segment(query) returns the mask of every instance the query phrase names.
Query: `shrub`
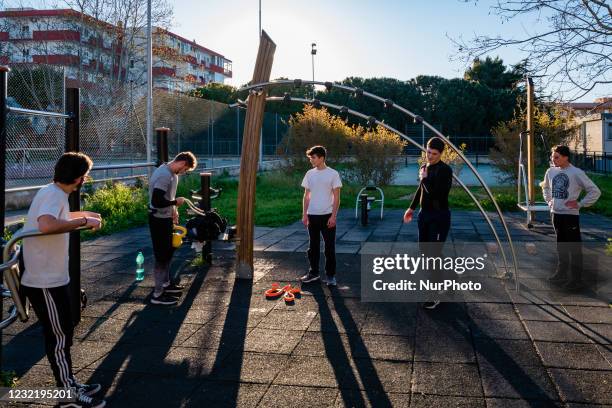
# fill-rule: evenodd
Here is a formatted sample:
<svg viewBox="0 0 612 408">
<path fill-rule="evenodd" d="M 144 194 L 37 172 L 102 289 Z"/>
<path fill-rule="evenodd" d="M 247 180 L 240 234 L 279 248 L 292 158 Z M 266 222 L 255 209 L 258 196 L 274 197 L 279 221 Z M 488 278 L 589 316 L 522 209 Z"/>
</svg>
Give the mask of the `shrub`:
<svg viewBox="0 0 612 408">
<path fill-rule="evenodd" d="M 520 144 L 519 134 L 526 129 L 525 115 L 521 114 L 510 121 L 499 123 L 492 131 L 495 141 L 495 145 L 490 151 L 490 161 L 502 172 L 500 178 L 502 182 L 516 182 Z M 536 108 L 534 116 L 535 130 L 535 166 L 546 165 L 549 159 L 550 153 L 549 149 L 555 144 L 564 143 L 569 143 L 574 132 L 565 119 L 553 111 L 546 111 Z M 527 148 L 525 144 L 523 148 L 523 153 L 526 157 Z"/>
<path fill-rule="evenodd" d="M 354 128 L 354 132 L 352 148 L 355 160 L 351 162 L 349 167 L 353 172 L 355 181 L 363 185 L 371 183 L 381 186 L 390 184 L 394 175 L 402 164 L 396 159 L 402 152 L 406 143 L 395 134 L 381 126 L 376 127 L 378 128 L 367 130 L 361 127 Z"/>
<path fill-rule="evenodd" d="M 333 167 L 338 163 L 348 154 L 350 147 L 349 143 L 355 130 L 346 124 L 344 120 L 337 116 L 331 115 L 325 108 L 317 109 L 310 105 L 306 105 L 301 113 L 297 113 L 289 119 L 289 130 L 283 141 L 282 150 L 292 170 L 306 171 L 310 166 L 305 153 L 308 148 L 315 145 L 322 145 L 326 147 L 329 153 L 326 161 Z"/>
<path fill-rule="evenodd" d="M 324 108 L 318 109 L 307 104 L 302 113 L 295 114 L 289 121 L 290 127 L 280 150 L 286 157 L 290 171 L 302 172 L 311 167 L 305 154 L 308 148 L 314 145 L 322 145 L 326 147 L 330 155 L 327 159 L 327 163 L 341 172 L 345 179 L 363 184 L 374 183 L 378 185 L 388 185 L 401 164 L 396 160 L 406 144 L 396 135 L 380 126 L 374 129 L 369 129 L 359 126 L 349 126 L 346 121 L 338 116 L 332 115 Z"/>
<path fill-rule="evenodd" d="M 146 189 L 129 187 L 121 183 L 107 183 L 106 185 L 92 193 L 85 201 L 84 210 L 92 211 L 101 214 L 103 221 L 103 227 L 98 234 L 110 234 L 114 232 L 145 224 L 147 220 L 147 209 L 148 197 Z M 86 236 L 93 234 L 90 232 L 85 232 Z"/>
<path fill-rule="evenodd" d="M 463 167 L 464 163 L 458 153 L 447 145 L 446 145 L 441 157 L 442 161 L 447 164 L 453 169 L 453 173 L 458 177 Z M 418 162 L 420 167 L 421 166 L 426 163 L 426 153 L 422 152 Z M 456 147 L 464 154 L 467 148 L 467 144 L 463 143 Z"/>
</svg>

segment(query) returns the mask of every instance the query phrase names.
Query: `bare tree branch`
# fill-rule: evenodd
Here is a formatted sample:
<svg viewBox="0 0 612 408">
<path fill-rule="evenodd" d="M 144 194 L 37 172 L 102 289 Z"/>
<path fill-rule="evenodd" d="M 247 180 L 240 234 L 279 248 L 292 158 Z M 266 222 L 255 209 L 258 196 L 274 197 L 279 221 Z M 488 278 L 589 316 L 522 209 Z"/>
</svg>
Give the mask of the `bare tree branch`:
<svg viewBox="0 0 612 408">
<path fill-rule="evenodd" d="M 604 90 L 612 82 L 612 7 L 604 0 L 498 0 L 491 8 L 492 13 L 498 16 L 504 23 L 519 19 L 533 19 L 533 29 L 518 37 L 507 37 L 492 35 L 476 35 L 467 42 L 461 37 L 451 39 L 458 51 L 454 57 L 469 65 L 474 58 L 481 57 L 504 48 L 512 48 L 523 52 L 526 58 L 528 72 L 539 79 L 555 95 L 570 94 L 572 98 L 580 97 L 594 90 Z"/>
</svg>

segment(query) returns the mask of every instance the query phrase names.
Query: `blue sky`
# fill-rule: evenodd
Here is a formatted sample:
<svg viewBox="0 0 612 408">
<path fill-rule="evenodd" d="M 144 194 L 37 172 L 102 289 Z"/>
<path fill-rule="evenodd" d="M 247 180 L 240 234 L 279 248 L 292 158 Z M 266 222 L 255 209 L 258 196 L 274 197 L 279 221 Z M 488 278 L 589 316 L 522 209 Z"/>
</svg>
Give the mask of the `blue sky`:
<svg viewBox="0 0 612 408">
<path fill-rule="evenodd" d="M 537 28 L 536 21 L 525 19 L 504 24 L 490 9 L 495 0 L 282 0 L 262 0 L 262 25 L 277 45 L 272 74 L 272 78 L 282 77 L 312 79 L 311 42 L 317 43 L 317 54 L 315 58 L 315 79 L 327 81 L 341 80 L 349 76 L 372 77 L 390 77 L 406 80 L 422 74 L 447 77 L 461 77 L 466 67 L 460 60 L 450 60 L 456 50 L 450 38 L 463 37 L 468 40 L 478 34 L 498 35 L 518 38 L 528 31 L 533 32 Z M 221 53 L 233 61 L 233 78 L 225 82 L 238 87 L 251 79 L 258 43 L 258 0 L 167 0 L 174 8 L 174 24 L 171 31 Z M 495 56 L 500 56 L 507 65 L 517 63 L 523 56 L 518 50 L 502 49 Z M 4 0 L 7 4 L 17 3 L 39 7 L 43 4 L 64 3 L 60 0 Z M 612 87 L 600 89 L 580 99 L 585 102 L 612 92 Z"/>
<path fill-rule="evenodd" d="M 319 80 L 339 80 L 349 76 L 376 77 L 392 77 L 405 80 L 424 74 L 452 77 L 462 76 L 465 66 L 457 61 L 449 61 L 455 50 L 448 36 L 470 38 L 477 32 L 519 35 L 524 28 L 519 26 L 502 25 L 497 17 L 489 14 L 489 1 L 466 3 L 459 0 L 403 1 L 379 0 L 313 0 L 305 1 L 283 0 L 262 0 L 262 26 L 277 44 L 272 77 L 312 78 L 310 44 L 315 41 L 318 50 L 315 60 L 315 78 Z M 175 31 L 223 54 L 233 61 L 234 78 L 229 83 L 239 85 L 250 80 L 257 51 L 258 0 L 228 0 L 213 2 L 189 0 L 172 0 L 175 16 Z M 508 50 L 500 53 L 505 62 L 514 63 L 520 59 L 519 53 Z"/>
</svg>

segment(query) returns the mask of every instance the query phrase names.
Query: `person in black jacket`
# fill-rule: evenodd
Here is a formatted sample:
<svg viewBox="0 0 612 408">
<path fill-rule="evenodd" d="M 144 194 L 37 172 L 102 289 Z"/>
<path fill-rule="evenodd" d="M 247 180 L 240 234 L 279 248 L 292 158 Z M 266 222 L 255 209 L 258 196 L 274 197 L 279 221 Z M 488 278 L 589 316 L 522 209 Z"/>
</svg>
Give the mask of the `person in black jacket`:
<svg viewBox="0 0 612 408">
<path fill-rule="evenodd" d="M 450 228 L 451 216 L 448 203 L 448 197 L 452 184 L 452 168 L 440 160 L 445 147 L 444 141 L 437 137 L 433 137 L 428 141 L 426 155 L 427 163 L 421 167 L 419 173 L 420 183 L 410 206 L 406 211 L 403 218 L 405 224 L 412 221 L 414 211 L 419 204 L 421 209 L 418 216 L 418 239 L 420 243 L 445 243 Z M 441 256 L 442 244 L 439 245 L 424 245 L 427 249 L 427 256 Z M 440 301 L 436 300 L 424 304 L 425 308 L 432 309 L 439 305 Z"/>
</svg>

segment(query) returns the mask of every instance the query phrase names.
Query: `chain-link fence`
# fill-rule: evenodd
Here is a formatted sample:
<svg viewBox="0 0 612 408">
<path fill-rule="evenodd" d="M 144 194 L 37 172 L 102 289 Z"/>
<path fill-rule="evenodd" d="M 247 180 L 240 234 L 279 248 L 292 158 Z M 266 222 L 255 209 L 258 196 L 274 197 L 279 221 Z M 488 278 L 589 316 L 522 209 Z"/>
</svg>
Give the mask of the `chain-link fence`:
<svg viewBox="0 0 612 408">
<path fill-rule="evenodd" d="M 81 88 L 80 149 L 92 158 L 96 167 L 102 166 L 146 163 L 146 87 L 131 82 L 123 84 L 114 83 L 90 84 Z M 153 97 L 153 126 L 170 128 L 169 139 L 169 151 L 171 156 L 180 151 L 190 150 L 197 156 L 202 167 L 219 167 L 239 164 L 246 111 L 241 108 L 231 108 L 227 105 L 161 89 L 155 89 Z M 51 180 L 55 161 L 64 152 L 65 140 L 65 122 L 60 118 L 32 117 L 10 113 L 8 119 L 6 189 L 46 184 Z M 66 82 L 63 69 L 51 66 L 37 65 L 31 66 L 11 67 L 8 83 L 8 102 L 10 106 L 63 113 Z M 265 160 L 277 155 L 277 148 L 287 130 L 288 115 L 265 113 L 262 132 L 262 148 Z M 120 178 L 146 174 L 148 169 L 141 167 L 109 170 L 93 170 L 91 174 L 95 180 Z"/>
<path fill-rule="evenodd" d="M 65 129 L 65 120 L 60 118 L 42 117 L 37 117 L 13 113 L 9 113 L 7 117 L 6 164 L 6 187 L 11 188 L 32 185 L 37 185 L 52 178 L 54 162 L 64 151 Z M 7 106 L 15 108 L 21 108 L 62 113 L 64 112 L 64 74 L 62 69 L 41 66 L 36 69 L 18 67 L 14 67 L 8 75 Z"/>
</svg>

